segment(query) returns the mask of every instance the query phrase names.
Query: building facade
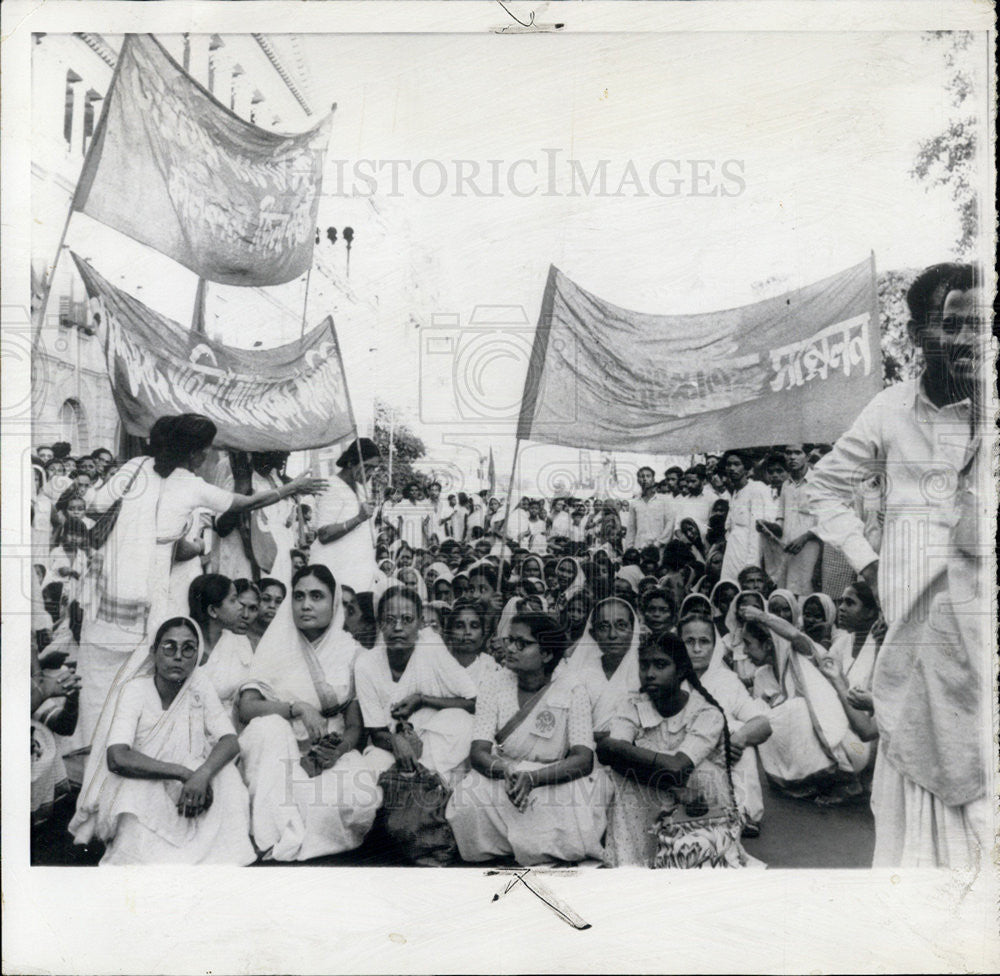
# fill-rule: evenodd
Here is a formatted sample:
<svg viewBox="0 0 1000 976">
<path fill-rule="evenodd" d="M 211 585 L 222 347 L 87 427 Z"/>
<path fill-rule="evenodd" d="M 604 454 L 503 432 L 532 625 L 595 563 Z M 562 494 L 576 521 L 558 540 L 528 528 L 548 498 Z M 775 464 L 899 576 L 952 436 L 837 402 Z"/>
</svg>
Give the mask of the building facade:
<svg viewBox="0 0 1000 976">
<path fill-rule="evenodd" d="M 72 198 L 110 84 L 122 38 L 85 34 L 35 34 L 32 67 L 32 140 L 31 183 L 33 226 L 31 248 L 32 306 L 39 305 L 43 282 L 54 262 L 55 268 L 33 363 L 33 444 L 69 441 L 74 456 L 102 447 L 118 450 L 121 430 L 108 379 L 103 351 L 88 309 L 85 289 L 67 253 L 79 224 L 90 219 L 74 214 L 69 234 L 64 234 Z M 157 37 L 173 58 L 229 109 L 262 128 L 299 131 L 316 122 L 308 94 L 308 82 L 293 36 L 177 34 Z M 110 281 L 167 315 L 171 313 L 147 298 L 153 290 L 147 263 L 135 258 L 141 246 L 119 235 L 121 245 L 93 255 L 97 267 Z M 216 315 L 225 313 L 226 297 L 218 296 Z M 270 299 L 277 313 L 287 311 L 279 300 Z"/>
</svg>

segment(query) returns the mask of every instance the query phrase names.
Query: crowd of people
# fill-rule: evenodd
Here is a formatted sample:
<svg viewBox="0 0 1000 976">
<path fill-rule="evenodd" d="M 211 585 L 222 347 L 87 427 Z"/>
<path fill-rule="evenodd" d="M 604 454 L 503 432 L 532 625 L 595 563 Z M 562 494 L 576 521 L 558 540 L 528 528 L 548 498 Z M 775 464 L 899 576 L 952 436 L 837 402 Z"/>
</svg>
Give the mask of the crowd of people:
<svg viewBox="0 0 1000 976">
<path fill-rule="evenodd" d="M 938 603 L 934 651 L 906 630 L 919 625 L 886 598 L 890 590 L 914 600 L 914 571 L 897 545 L 880 560 L 883 536 L 907 516 L 907 498 L 944 450 L 932 424 L 959 417 L 969 435 L 957 450 L 964 494 L 933 500 L 945 541 L 964 530 L 953 509 L 975 513 L 976 398 L 954 350 L 974 333 L 972 269 L 949 264 L 928 269 L 906 296 L 927 364 L 921 379 L 880 393 L 836 445 L 786 444 L 763 451 L 731 450 L 687 467 L 637 471 L 639 494 L 630 501 L 453 494 L 414 483 L 376 507 L 366 489 L 382 462 L 374 442 L 360 437 L 342 454 L 330 479 L 284 475 L 285 454 L 211 454 L 215 426 L 199 414 L 162 417 L 152 426 L 146 454 L 119 462 L 109 450 L 71 459 L 67 443 L 37 448 L 32 516 L 37 554 L 32 622 L 32 810 L 40 823 L 64 789 L 73 759 L 82 771 L 71 831 L 77 843 L 102 843 L 104 863 L 249 863 L 305 861 L 358 849 L 374 830 L 405 860 L 420 864 L 601 862 L 609 866 L 751 865 L 740 839 L 766 830 L 761 775 L 789 796 L 828 807 L 870 800 L 876 816 L 876 863 L 953 863 L 985 839 L 985 759 L 976 723 L 986 668 L 953 612 L 942 630 L 948 587 L 974 586 L 978 556 L 973 545 L 931 585 Z M 960 721 L 945 731 L 932 720 L 948 708 Z M 901 451 L 908 464 L 885 474 Z"/>
</svg>

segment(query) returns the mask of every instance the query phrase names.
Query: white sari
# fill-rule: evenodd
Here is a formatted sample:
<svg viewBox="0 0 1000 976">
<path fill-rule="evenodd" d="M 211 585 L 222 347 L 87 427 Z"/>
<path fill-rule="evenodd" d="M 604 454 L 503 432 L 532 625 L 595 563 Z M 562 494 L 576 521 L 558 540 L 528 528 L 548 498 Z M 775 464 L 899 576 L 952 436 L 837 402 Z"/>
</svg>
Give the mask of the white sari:
<svg viewBox="0 0 1000 976">
<path fill-rule="evenodd" d="M 154 682 L 155 666 L 151 650 L 140 646 L 118 672 L 99 720 L 75 815 L 68 828 L 79 845 L 97 837 L 108 845 L 101 864 L 251 864 L 256 857 L 249 839 L 249 804 L 247 792 L 234 763 L 228 764 L 211 779 L 214 798 L 209 810 L 189 819 L 176 811 L 183 785 L 176 781 L 123 777 L 111 772 L 107 764 L 108 746 L 123 743 L 151 758 L 196 769 L 202 765 L 222 736 L 236 734 L 208 678 L 196 666 L 170 705 L 163 710 Z M 198 636 L 199 658 L 203 642 L 195 621 L 187 621 Z"/>
<path fill-rule="evenodd" d="M 471 673 L 453 657 L 438 635 L 429 629 L 419 631 L 416 645 L 404 671 L 397 682 L 393 679 L 384 639 L 380 636 L 374 647 L 361 653 L 355 668 L 358 698 L 366 727 L 395 729 L 395 721 L 391 715 L 391 706 L 416 692 L 430 697 L 475 699 L 479 690 Z M 449 786 L 469 769 L 468 761 L 472 738 L 473 715 L 460 708 L 435 709 L 426 707 L 415 711 L 408 719 L 422 743 L 421 764 L 440 775 Z M 393 755 L 372 745 L 369 752 L 380 753 L 387 769 L 394 761 Z"/>
<path fill-rule="evenodd" d="M 353 749 L 317 776 L 310 778 L 300 761 L 311 745 L 303 721 L 274 714 L 253 718 L 240 735 L 244 773 L 250 790 L 253 840 L 268 860 L 301 861 L 355 849 L 363 843 L 383 799 L 376 780 L 381 769 Z M 249 677 L 239 691 L 255 690 L 269 701 L 304 701 L 327 715 L 326 732 L 343 734 L 345 727 L 343 709 L 354 697 L 353 667 L 361 647 L 343 628 L 344 612 L 340 585 L 333 595 L 334 614 L 330 625 L 315 642 L 308 641 L 294 625 L 290 598 L 284 601 L 257 647 Z"/>
</svg>

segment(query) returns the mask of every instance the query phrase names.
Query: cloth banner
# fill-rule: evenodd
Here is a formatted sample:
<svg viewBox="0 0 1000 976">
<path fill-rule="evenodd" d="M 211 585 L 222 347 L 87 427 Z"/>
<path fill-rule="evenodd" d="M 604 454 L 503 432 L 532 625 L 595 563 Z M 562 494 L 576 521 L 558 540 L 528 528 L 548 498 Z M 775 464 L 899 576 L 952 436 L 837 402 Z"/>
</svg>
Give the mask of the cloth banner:
<svg viewBox="0 0 1000 976">
<path fill-rule="evenodd" d="M 553 444 L 618 451 L 680 454 L 783 442 L 832 442 L 846 429 L 869 399 L 883 387 L 873 258 L 839 274 L 768 300 L 724 311 L 692 315 L 652 315 L 621 309 L 585 291 L 554 267 L 550 268 L 523 394 L 518 437 Z"/>
<path fill-rule="evenodd" d="M 328 318 L 298 341 L 271 349 L 251 350 L 228 347 L 184 328 L 111 285 L 76 254 L 72 255 L 90 297 L 105 351 L 111 387 L 122 422 L 129 434 L 145 436 L 158 416 L 191 412 L 204 414 L 218 426 L 215 448 L 251 451 L 293 451 L 326 446 L 352 434 L 354 428 L 342 360 L 332 319 Z"/>
<path fill-rule="evenodd" d="M 311 264 L 324 161 L 333 112 L 306 133 L 291 136 L 260 129 L 236 116 L 193 80 L 149 34 L 125 36 L 104 109 L 74 197 L 73 208 L 165 254 L 206 280 L 233 285 L 267 286 L 285 283 L 304 274 Z"/>
</svg>

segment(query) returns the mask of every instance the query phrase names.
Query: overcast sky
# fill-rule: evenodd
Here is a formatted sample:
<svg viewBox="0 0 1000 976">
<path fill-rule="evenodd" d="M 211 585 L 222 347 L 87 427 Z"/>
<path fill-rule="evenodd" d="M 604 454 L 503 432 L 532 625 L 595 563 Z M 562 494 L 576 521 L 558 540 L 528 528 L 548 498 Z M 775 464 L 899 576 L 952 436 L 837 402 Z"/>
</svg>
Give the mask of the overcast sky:
<svg viewBox="0 0 1000 976">
<path fill-rule="evenodd" d="M 491 411 L 518 400 L 525 364 L 500 356 L 457 378 L 448 355 L 429 353 L 440 330 L 466 326 L 476 306 L 509 306 L 484 318 L 508 318 L 521 346 L 528 348 L 550 263 L 556 265 L 584 288 L 620 306 L 646 312 L 702 312 L 739 305 L 834 273 L 875 253 L 879 269 L 925 265 L 949 257 L 958 226 L 946 193 L 928 192 L 908 176 L 919 141 L 941 130 L 952 112 L 940 50 L 917 34 L 744 34 L 612 36 L 305 36 L 302 41 L 314 105 L 337 102 L 319 224 L 355 227 L 348 298 L 322 274 L 314 275 L 309 319 L 334 311 L 360 418 L 375 394 L 395 405 L 436 457 L 469 466 L 492 439 L 505 479 L 515 422 L 490 428 L 475 419 L 477 397 Z M 238 313 L 229 292 L 216 329 L 233 344 L 286 341 L 298 332 L 299 323 Z M 191 313 L 185 273 L 174 288 L 162 282 L 158 306 L 183 320 Z M 342 281 L 346 251 L 322 246 L 320 259 Z M 606 193 L 582 188 L 604 161 Z M 457 183 L 458 164 L 483 194 Z M 477 384 L 456 405 L 455 383 Z M 575 451 L 547 449 L 546 458 L 573 459 Z M 378 169 L 358 160 L 401 161 Z"/>
</svg>

